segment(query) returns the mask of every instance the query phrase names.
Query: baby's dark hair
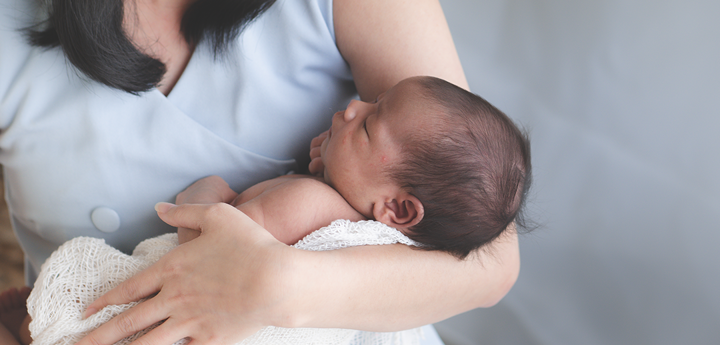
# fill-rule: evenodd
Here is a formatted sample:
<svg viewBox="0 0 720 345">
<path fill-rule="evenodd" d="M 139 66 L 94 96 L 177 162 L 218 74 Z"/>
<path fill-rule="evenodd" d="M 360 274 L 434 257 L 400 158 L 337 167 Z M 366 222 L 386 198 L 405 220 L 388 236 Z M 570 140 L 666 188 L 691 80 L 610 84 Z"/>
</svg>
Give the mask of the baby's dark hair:
<svg viewBox="0 0 720 345">
<path fill-rule="evenodd" d="M 526 195 L 531 183 L 530 143 L 527 136 L 502 112 L 480 97 L 448 82 L 434 77 L 417 78 L 423 98 L 433 104 L 427 110 L 441 112 L 440 125 L 430 130 L 410 134 L 410 142 L 403 147 L 402 163 L 388 172 L 391 178 L 422 202 L 424 209 L 424 217 L 419 223 L 409 229 L 408 236 L 414 240 L 424 244 L 424 249 L 447 251 L 461 260 L 473 251 L 493 241 L 515 220 L 518 226 L 524 226 L 523 208 Z"/>
</svg>

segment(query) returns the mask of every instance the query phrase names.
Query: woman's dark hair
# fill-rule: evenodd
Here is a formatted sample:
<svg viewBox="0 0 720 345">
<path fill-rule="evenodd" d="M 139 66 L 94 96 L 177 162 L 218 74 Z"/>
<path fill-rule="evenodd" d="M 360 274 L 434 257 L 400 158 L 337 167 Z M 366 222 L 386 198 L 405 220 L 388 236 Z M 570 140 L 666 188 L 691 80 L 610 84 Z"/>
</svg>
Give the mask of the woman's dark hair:
<svg viewBox="0 0 720 345">
<path fill-rule="evenodd" d="M 48 0 L 48 19 L 26 31 L 31 44 L 43 47 L 61 47 L 70 62 L 88 77 L 111 87 L 135 94 L 152 89 L 159 83 L 166 71 L 165 65 L 160 61 L 145 54 L 133 45 L 123 29 L 124 7 L 123 0 Z M 194 46 L 204 39 L 209 40 L 216 57 L 221 56 L 246 25 L 273 5 L 276 0 L 197 0 L 189 6 L 182 19 L 181 28 L 187 42 Z"/>
<path fill-rule="evenodd" d="M 430 130 L 410 133 L 410 141 L 403 147 L 401 164 L 391 170 L 389 176 L 397 183 L 419 199 L 423 204 L 424 216 L 420 222 L 409 229 L 408 237 L 425 245 L 422 249 L 446 251 L 461 259 L 473 251 L 493 241 L 515 220 L 518 226 L 524 227 L 523 206 L 531 181 L 530 143 L 526 135 L 502 112 L 480 97 L 443 80 L 432 77 L 418 78 L 422 97 L 432 104 L 427 111 L 435 111 L 441 114 L 440 125 Z"/>
</svg>

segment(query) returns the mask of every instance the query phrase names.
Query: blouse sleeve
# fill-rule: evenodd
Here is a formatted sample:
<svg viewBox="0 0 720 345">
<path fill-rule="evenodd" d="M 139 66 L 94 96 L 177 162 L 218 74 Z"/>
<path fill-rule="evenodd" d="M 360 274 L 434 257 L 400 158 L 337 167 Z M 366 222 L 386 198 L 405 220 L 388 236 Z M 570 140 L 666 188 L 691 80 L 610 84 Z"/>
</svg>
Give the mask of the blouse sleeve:
<svg viewBox="0 0 720 345">
<path fill-rule="evenodd" d="M 0 123 L 0 130 L 5 129 L 12 120 L 16 112 L 13 108 L 17 106 L 13 101 L 13 86 L 33 49 L 29 44 L 24 34 L 24 29 L 32 25 L 37 12 L 36 1 L 10 0 L 0 0 Z"/>
</svg>

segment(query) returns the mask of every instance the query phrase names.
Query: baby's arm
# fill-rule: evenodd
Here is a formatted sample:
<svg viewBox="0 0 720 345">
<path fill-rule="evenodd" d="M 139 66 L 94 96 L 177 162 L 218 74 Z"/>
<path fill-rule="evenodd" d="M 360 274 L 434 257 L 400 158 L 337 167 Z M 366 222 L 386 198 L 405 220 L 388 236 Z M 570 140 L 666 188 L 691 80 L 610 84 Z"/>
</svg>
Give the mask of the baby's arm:
<svg viewBox="0 0 720 345">
<path fill-rule="evenodd" d="M 329 224 L 335 219 L 348 219 L 354 221 L 366 219 L 347 203 L 341 195 L 319 178 L 303 175 L 287 175 L 261 182 L 247 189 L 240 194 L 235 194 L 220 177 L 213 176 L 200 180 L 178 195 L 178 203 L 206 203 L 225 202 L 237 207 L 266 229 L 281 242 L 292 244 L 311 232 Z M 201 235 L 198 231 L 179 228 L 178 232 L 180 243 L 184 243 Z"/>
<path fill-rule="evenodd" d="M 234 205 L 266 229 L 276 238 L 285 244 L 292 245 L 313 231 L 328 225 L 333 221 L 339 219 L 347 219 L 353 221 L 366 219 L 348 204 L 342 196 L 319 178 L 305 175 L 287 175 L 263 182 L 265 184 L 260 192 L 248 188 L 249 195 L 241 194 Z"/>
</svg>

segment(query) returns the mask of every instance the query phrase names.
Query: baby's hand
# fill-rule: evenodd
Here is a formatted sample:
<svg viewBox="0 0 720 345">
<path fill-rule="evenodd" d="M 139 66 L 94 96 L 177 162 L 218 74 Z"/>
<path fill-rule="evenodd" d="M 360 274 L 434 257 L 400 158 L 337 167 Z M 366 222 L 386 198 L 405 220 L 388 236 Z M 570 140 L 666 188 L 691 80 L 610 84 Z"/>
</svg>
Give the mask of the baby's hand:
<svg viewBox="0 0 720 345">
<path fill-rule="evenodd" d="M 324 165 L 321 158 L 321 146 L 328 134 L 328 131 L 325 131 L 313 139 L 312 139 L 310 147 L 310 155 L 311 161 L 308 168 L 310 173 L 316 176 L 323 177 L 324 169 Z"/>
<path fill-rule="evenodd" d="M 210 176 L 199 180 L 177 195 L 176 200 L 177 205 L 189 203 L 197 204 L 230 203 L 238 194 L 230 188 L 228 184 L 219 176 Z"/>
<path fill-rule="evenodd" d="M 177 195 L 176 200 L 176 205 L 185 204 L 202 204 L 229 203 L 239 195 L 234 192 L 224 180 L 218 176 L 210 176 L 199 180 Z M 187 242 L 200 236 L 200 231 L 183 228 L 178 228 L 178 239 L 180 244 Z"/>
</svg>

